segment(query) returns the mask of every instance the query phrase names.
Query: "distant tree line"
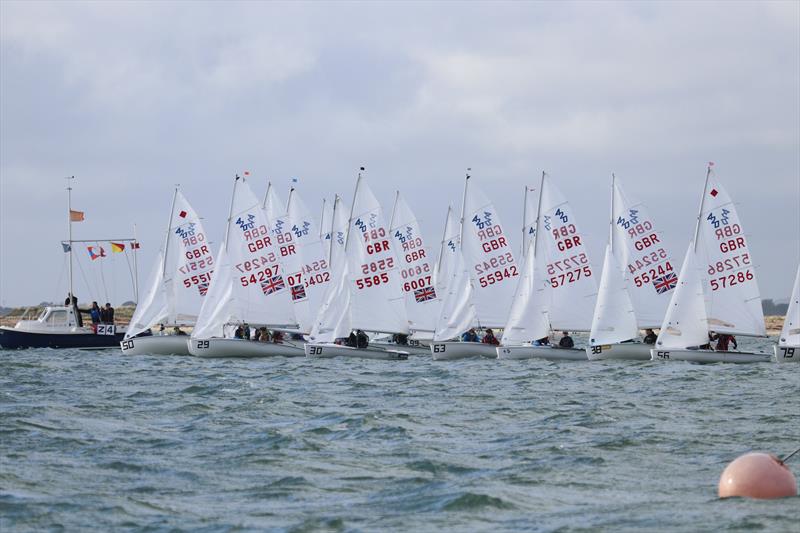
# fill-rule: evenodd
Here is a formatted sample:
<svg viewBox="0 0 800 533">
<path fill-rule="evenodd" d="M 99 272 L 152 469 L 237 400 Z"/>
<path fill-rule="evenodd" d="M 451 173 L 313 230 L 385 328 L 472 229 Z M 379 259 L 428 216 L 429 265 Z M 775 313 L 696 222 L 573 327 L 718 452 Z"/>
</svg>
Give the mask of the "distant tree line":
<svg viewBox="0 0 800 533">
<path fill-rule="evenodd" d="M 774 303 L 772 299 L 762 299 L 762 307 L 764 315 L 786 315 L 788 308 L 788 303 L 780 303 L 778 304 Z"/>
</svg>

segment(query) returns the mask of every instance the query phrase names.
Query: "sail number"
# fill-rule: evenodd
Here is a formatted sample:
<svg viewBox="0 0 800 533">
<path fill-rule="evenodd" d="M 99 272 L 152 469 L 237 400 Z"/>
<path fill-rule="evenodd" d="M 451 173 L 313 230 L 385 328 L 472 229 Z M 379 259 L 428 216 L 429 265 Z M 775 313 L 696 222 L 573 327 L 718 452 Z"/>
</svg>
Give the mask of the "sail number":
<svg viewBox="0 0 800 533">
<path fill-rule="evenodd" d="M 514 263 L 514 258 L 512 252 L 507 252 L 477 264 L 474 267 L 478 275 L 484 274 L 493 269 L 501 268 Z"/>
<path fill-rule="evenodd" d="M 486 287 L 502 281 L 505 279 L 509 279 L 518 275 L 517 267 L 514 264 L 506 268 L 492 272 L 485 276 L 477 278 L 481 287 Z"/>
<path fill-rule="evenodd" d="M 329 282 L 330 280 L 330 273 L 326 271 L 319 273 L 311 274 L 306 276 L 305 287 L 313 286 L 314 285 Z"/>
<path fill-rule="evenodd" d="M 306 264 L 303 268 L 303 272 L 307 274 L 312 272 L 316 272 L 326 270 L 328 267 L 327 261 L 325 259 L 321 259 L 310 264 Z"/>
<path fill-rule="evenodd" d="M 752 272 L 748 269 L 746 270 L 726 275 L 710 280 L 710 284 L 713 291 L 740 284 L 753 279 L 754 277 Z"/>
<path fill-rule="evenodd" d="M 388 258 L 361 265 L 362 274 L 368 274 L 371 272 L 373 273 L 381 271 L 388 270 L 394 267 L 394 259 L 390 257 Z"/>
<path fill-rule="evenodd" d="M 588 263 L 588 259 L 585 253 L 581 253 L 578 255 L 574 255 L 564 259 L 555 261 L 547 265 L 547 273 L 552 276 L 556 273 L 556 270 L 563 272 L 571 270 L 576 267 L 581 268 Z"/>
<path fill-rule="evenodd" d="M 355 282 L 359 290 L 388 283 L 389 279 L 388 273 L 384 272 L 377 275 L 356 279 Z"/>
<path fill-rule="evenodd" d="M 592 274 L 591 269 L 588 265 L 578 269 L 569 271 L 550 278 L 551 287 L 556 288 L 567 284 L 576 282 L 583 277 L 590 277 Z"/>
<path fill-rule="evenodd" d="M 424 287 L 432 286 L 432 278 L 429 274 L 429 276 L 424 276 L 418 279 L 413 280 L 403 283 L 403 291 L 408 292 L 412 290 L 420 289 Z"/>
<path fill-rule="evenodd" d="M 747 253 L 725 259 L 721 261 L 717 261 L 714 265 L 709 265 L 708 274 L 711 275 L 729 270 L 734 270 L 751 264 L 748 253 Z"/>
<path fill-rule="evenodd" d="M 212 272 L 208 272 L 206 273 L 202 273 L 198 275 L 194 275 L 188 278 L 182 280 L 185 287 L 190 288 L 194 285 L 198 285 L 202 283 L 209 283 L 211 278 Z"/>
<path fill-rule="evenodd" d="M 279 274 L 279 265 L 275 264 L 253 273 L 249 276 L 244 276 L 240 277 L 240 282 L 243 287 L 265 281 Z"/>
<path fill-rule="evenodd" d="M 673 267 L 669 261 L 667 261 L 662 264 L 658 264 L 657 268 L 652 268 L 645 272 L 633 278 L 634 283 L 636 287 L 640 287 L 653 281 L 657 277 L 662 277 L 668 272 L 673 272 Z"/>
<path fill-rule="evenodd" d="M 403 279 L 406 279 L 414 276 L 419 275 L 430 272 L 430 266 L 427 262 L 420 265 L 414 266 L 407 268 L 401 270 L 401 275 Z"/>
</svg>

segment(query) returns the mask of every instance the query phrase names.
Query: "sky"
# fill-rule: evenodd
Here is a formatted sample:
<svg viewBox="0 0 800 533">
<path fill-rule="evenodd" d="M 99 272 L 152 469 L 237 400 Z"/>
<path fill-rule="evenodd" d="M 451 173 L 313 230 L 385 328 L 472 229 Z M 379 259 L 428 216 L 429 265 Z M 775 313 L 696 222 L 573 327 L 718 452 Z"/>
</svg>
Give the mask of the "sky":
<svg viewBox="0 0 800 533">
<path fill-rule="evenodd" d="M 172 192 L 176 183 L 201 216 L 213 242 L 222 239 L 234 175 L 249 169 L 253 188 L 260 196 L 272 180 L 285 200 L 292 177 L 306 203 L 315 209 L 338 192 L 349 202 L 360 165 L 388 215 L 395 190 L 401 190 L 417 214 L 428 242 L 439 241 L 448 204 L 459 207 L 466 167 L 497 206 L 516 249 L 520 246 L 523 186 L 534 186 L 545 169 L 575 207 L 597 270 L 601 265 L 607 230 L 610 177 L 614 171 L 629 196 L 645 201 L 679 264 L 692 235 L 707 162 L 715 161 L 716 172 L 735 201 L 748 236 L 763 298 L 787 299 L 800 257 L 800 2 L 291 2 L 0 2 L 0 306 L 19 306 L 63 299 L 66 293 L 65 260 L 59 241 L 67 237 L 65 177 L 75 175 L 72 205 L 86 213 L 86 221 L 74 225 L 74 239 L 132 237 L 134 224 L 142 246 L 138 258 L 140 280 L 145 281 L 164 234 Z M 104 259 L 105 291 L 75 282 L 80 299 L 108 296 L 115 305 L 132 298 L 126 263 L 117 256 Z M 90 285 L 98 281 L 98 264 L 77 250 Z"/>
</svg>

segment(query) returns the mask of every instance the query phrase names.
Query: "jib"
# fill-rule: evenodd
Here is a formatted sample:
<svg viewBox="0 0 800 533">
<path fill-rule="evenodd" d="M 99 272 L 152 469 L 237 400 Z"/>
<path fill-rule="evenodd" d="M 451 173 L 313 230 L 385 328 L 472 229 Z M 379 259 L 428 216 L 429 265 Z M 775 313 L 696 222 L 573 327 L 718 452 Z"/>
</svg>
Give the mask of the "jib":
<svg viewBox="0 0 800 533">
<path fill-rule="evenodd" d="M 368 254 L 373 254 L 378 253 L 384 251 L 389 251 L 390 247 L 389 248 L 389 243 L 387 240 L 383 240 L 370 244 L 368 244 L 366 249 Z"/>
<path fill-rule="evenodd" d="M 482 248 L 484 252 L 490 252 L 494 250 L 497 250 L 503 247 L 508 246 L 504 237 L 499 237 L 499 238 L 491 240 L 482 244 Z"/>
<path fill-rule="evenodd" d="M 248 248 L 250 252 L 254 252 L 271 246 L 271 241 L 268 236 L 252 242 L 248 243 Z"/>
<path fill-rule="evenodd" d="M 580 246 L 582 244 L 579 236 L 575 236 L 564 240 L 557 243 L 557 247 L 560 251 L 564 251 L 572 248 Z"/>
<path fill-rule="evenodd" d="M 638 241 L 636 241 L 634 245 L 635 249 L 640 251 L 645 249 L 656 243 L 660 242 L 657 234 L 652 234 L 646 237 L 645 237 Z"/>
<path fill-rule="evenodd" d="M 197 249 L 191 250 L 185 252 L 186 258 L 190 260 L 202 257 L 205 254 L 209 253 L 207 246 L 204 245 Z"/>
<path fill-rule="evenodd" d="M 644 233 L 652 230 L 652 224 L 648 220 L 644 222 L 636 225 L 628 229 L 629 237 L 635 237 Z"/>
<path fill-rule="evenodd" d="M 742 236 L 737 238 L 726 241 L 720 242 L 720 251 L 725 252 L 733 251 L 737 249 L 746 247 L 745 240 Z"/>
</svg>

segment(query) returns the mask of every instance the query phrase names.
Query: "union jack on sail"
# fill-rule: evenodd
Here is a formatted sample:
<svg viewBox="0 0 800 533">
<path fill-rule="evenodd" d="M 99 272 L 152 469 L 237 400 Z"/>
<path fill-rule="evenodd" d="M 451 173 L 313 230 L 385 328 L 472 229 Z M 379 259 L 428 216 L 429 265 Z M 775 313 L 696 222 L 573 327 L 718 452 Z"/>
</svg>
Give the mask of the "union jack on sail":
<svg viewBox="0 0 800 533">
<path fill-rule="evenodd" d="M 267 295 L 271 294 L 285 288 L 285 284 L 284 280 L 282 276 L 275 276 L 261 283 L 261 287 L 264 294 Z"/>
<path fill-rule="evenodd" d="M 209 283 L 199 283 L 197 287 L 200 295 L 204 297 L 207 293 L 209 287 Z"/>
<path fill-rule="evenodd" d="M 435 290 L 432 286 L 428 286 L 418 289 L 414 290 L 415 301 L 419 303 L 422 302 L 431 300 L 436 298 Z"/>
<path fill-rule="evenodd" d="M 300 300 L 306 298 L 306 293 L 303 285 L 299 284 L 291 287 L 291 293 L 293 301 Z"/>
<path fill-rule="evenodd" d="M 678 280 L 677 275 L 673 272 L 668 272 L 665 276 L 653 279 L 653 284 L 658 294 L 662 294 L 676 287 Z"/>
</svg>

